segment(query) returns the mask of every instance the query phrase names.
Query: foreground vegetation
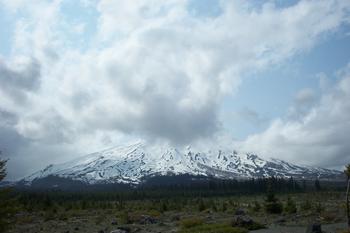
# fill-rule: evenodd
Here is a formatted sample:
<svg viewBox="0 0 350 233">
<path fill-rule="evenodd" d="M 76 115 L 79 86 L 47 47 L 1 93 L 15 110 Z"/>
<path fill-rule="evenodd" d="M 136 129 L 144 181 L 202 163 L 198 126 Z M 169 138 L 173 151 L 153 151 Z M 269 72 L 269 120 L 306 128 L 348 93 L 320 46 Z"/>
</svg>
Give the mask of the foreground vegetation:
<svg viewBox="0 0 350 233">
<path fill-rule="evenodd" d="M 59 232 L 69 233 L 73 232 L 96 233 L 154 232 L 205 233 L 244 233 L 275 226 L 296 227 L 302 227 L 302 233 L 308 224 L 317 222 L 323 224 L 341 223 L 344 225 L 332 225 L 332 232 L 346 232 L 346 222 L 347 204 L 344 200 L 345 194 L 345 183 L 339 186 L 333 183 L 321 182 L 317 180 L 312 182 L 288 180 L 271 178 L 245 181 L 226 181 L 214 180 L 178 185 L 153 185 L 136 189 L 103 192 L 99 191 L 83 192 L 75 192 L 61 191 L 56 188 L 49 191 L 9 190 L 1 189 L 0 195 L 4 195 L 0 202 L 1 207 L 0 224 L 0 232 L 26 232 L 30 233 L 39 232 Z M 0 179 L 6 175 L 3 161 Z"/>
<path fill-rule="evenodd" d="M 114 200 L 106 194 L 93 194 L 79 195 L 71 193 L 22 193 L 18 199 L 18 205 L 21 209 L 15 217 L 17 224 L 8 232 L 109 232 L 116 228 L 120 227 L 131 232 L 244 232 L 276 224 L 294 226 L 304 226 L 318 219 L 322 224 L 342 222 L 346 221 L 344 197 L 344 192 L 334 191 L 323 191 L 319 192 L 295 193 L 278 193 L 272 199 L 276 201 L 278 209 L 271 211 L 271 197 L 265 194 L 241 195 L 214 197 L 180 197 L 150 198 L 137 200 L 119 197 Z M 255 225 L 243 226 L 238 226 L 232 223 L 237 213 L 253 219 Z"/>
<path fill-rule="evenodd" d="M 10 189 L 6 188 L 1 188 L 0 191 L 0 232 L 5 232 L 14 222 L 14 214 L 16 213 L 17 209 L 16 210 L 17 203 L 15 199 L 11 196 Z M 5 166 L 7 161 L 5 160 L 1 160 L 0 158 L 0 183 L 6 176 L 6 171 Z M 1 152 L 0 150 L 0 154 L 1 156 Z"/>
</svg>

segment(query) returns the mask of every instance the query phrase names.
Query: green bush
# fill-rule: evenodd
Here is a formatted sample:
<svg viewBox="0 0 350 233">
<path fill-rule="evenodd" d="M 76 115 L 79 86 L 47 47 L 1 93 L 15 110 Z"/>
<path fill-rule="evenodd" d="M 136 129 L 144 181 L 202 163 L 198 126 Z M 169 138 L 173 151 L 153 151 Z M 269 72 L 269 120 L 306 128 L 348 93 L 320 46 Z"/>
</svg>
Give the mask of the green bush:
<svg viewBox="0 0 350 233">
<path fill-rule="evenodd" d="M 198 205 L 198 211 L 201 212 L 205 210 L 206 208 L 206 206 L 203 200 L 204 199 L 200 199 Z"/>
<path fill-rule="evenodd" d="M 0 191 L 0 232 L 5 232 L 14 222 L 14 215 L 16 211 L 16 203 L 15 199 L 11 198 L 9 194 L 10 194 L 10 190 L 8 189 L 1 188 Z M 3 160 L 0 159 L 0 181 L 2 181 L 6 176 L 6 171 L 5 166 L 7 161 Z M 0 150 L 0 154 L 1 156 L 1 152 Z"/>
<path fill-rule="evenodd" d="M 102 214 L 101 214 L 97 216 L 96 216 L 95 220 L 95 224 L 97 225 L 101 225 L 105 220 L 106 218 L 107 217 Z"/>
<path fill-rule="evenodd" d="M 203 220 L 199 218 L 195 217 L 191 218 L 184 219 L 180 221 L 180 225 L 181 227 L 186 229 L 188 228 L 192 228 L 203 224 Z"/>
<path fill-rule="evenodd" d="M 122 211 L 118 217 L 119 222 L 122 224 L 127 224 L 131 223 L 130 217 L 128 212 L 127 211 L 123 211 L 123 213 Z"/>
<path fill-rule="evenodd" d="M 312 209 L 312 204 L 310 200 L 307 199 L 303 201 L 300 206 L 301 210 L 306 211 Z"/>
<path fill-rule="evenodd" d="M 67 221 L 68 220 L 68 216 L 67 213 L 60 213 L 58 219 L 61 221 Z"/>
<path fill-rule="evenodd" d="M 322 202 L 318 202 L 318 204 L 317 202 L 314 208 L 315 212 L 320 213 L 324 211 L 324 206 L 320 203 Z"/>
<path fill-rule="evenodd" d="M 267 227 L 265 225 L 257 222 L 254 222 L 254 223 L 246 229 L 251 230 L 255 230 L 264 229 Z"/>
<path fill-rule="evenodd" d="M 168 211 L 168 206 L 167 202 L 163 201 L 161 204 L 160 208 L 160 212 L 163 213 L 167 211 Z"/>
<path fill-rule="evenodd" d="M 54 218 L 56 217 L 54 212 L 52 211 L 46 211 L 45 215 L 44 216 L 44 221 L 48 221 L 56 219 Z"/>
<path fill-rule="evenodd" d="M 259 202 L 258 201 L 254 201 L 254 206 L 253 204 L 252 210 L 255 212 L 259 212 L 261 210 L 261 206 Z"/>
<path fill-rule="evenodd" d="M 222 209 L 221 207 L 222 212 L 226 212 L 227 210 L 227 204 L 224 200 L 222 203 Z"/>
<path fill-rule="evenodd" d="M 25 216 L 21 216 L 17 221 L 17 224 L 31 224 L 35 221 L 34 220 L 33 216 L 29 215 L 23 215 Z M 2 232 L 1 229 L 0 232 Z"/>
<path fill-rule="evenodd" d="M 295 204 L 294 200 L 289 197 L 288 196 L 287 202 L 285 207 L 285 211 L 288 213 L 293 214 L 291 213 L 296 213 L 297 211 L 296 202 Z"/>
<path fill-rule="evenodd" d="M 267 213 L 278 214 L 282 213 L 283 209 L 283 206 L 275 196 L 275 195 L 272 189 L 272 185 L 270 184 L 268 188 L 267 194 L 265 202 L 265 209 Z"/>
<path fill-rule="evenodd" d="M 279 214 L 282 213 L 283 209 L 283 207 L 282 203 L 278 202 L 268 202 L 270 203 L 265 203 L 265 209 L 267 213 L 275 214 Z"/>
<path fill-rule="evenodd" d="M 157 210 L 151 209 L 153 210 L 146 211 L 148 212 L 144 214 L 149 215 L 153 217 L 157 217 L 161 216 L 161 212 L 160 212 Z"/>
</svg>

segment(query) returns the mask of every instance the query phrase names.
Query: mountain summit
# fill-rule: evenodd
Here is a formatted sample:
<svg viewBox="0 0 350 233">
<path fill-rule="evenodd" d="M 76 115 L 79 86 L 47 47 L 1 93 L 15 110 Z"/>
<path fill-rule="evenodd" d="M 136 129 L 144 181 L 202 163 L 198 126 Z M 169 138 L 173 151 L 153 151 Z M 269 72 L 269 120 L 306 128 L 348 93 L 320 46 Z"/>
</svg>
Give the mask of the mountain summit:
<svg viewBox="0 0 350 233">
<path fill-rule="evenodd" d="M 51 165 L 21 180 L 29 185 L 32 181 L 52 176 L 56 176 L 84 182 L 88 184 L 104 184 L 121 183 L 138 184 L 146 177 L 168 175 L 178 175 L 182 174 L 197 175 L 227 179 L 240 179 L 266 177 L 274 176 L 286 178 L 293 177 L 297 179 L 335 179 L 341 176 L 341 172 L 339 171 L 315 167 L 297 165 L 276 159 L 265 160 L 254 154 L 248 153 L 240 153 L 234 150 L 219 150 L 203 152 L 193 151 L 189 146 L 183 151 L 169 147 L 154 147 L 148 146 L 142 143 L 137 143 L 132 145 L 116 147 L 87 155 L 61 164 Z"/>
</svg>

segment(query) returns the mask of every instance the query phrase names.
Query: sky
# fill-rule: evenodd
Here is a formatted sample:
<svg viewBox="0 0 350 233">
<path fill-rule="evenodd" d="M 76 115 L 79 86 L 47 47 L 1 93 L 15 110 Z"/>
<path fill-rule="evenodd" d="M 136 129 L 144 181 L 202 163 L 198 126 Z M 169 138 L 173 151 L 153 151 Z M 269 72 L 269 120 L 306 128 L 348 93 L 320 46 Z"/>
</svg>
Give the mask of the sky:
<svg viewBox="0 0 350 233">
<path fill-rule="evenodd" d="M 223 0 L 114 0 L 0 0 L 0 149 L 4 158 L 8 159 L 8 179 L 16 179 L 29 174 L 49 164 L 63 162 L 78 156 L 107 148 L 140 140 L 152 144 L 165 144 L 179 148 L 191 145 L 201 147 L 216 144 L 238 150 L 255 153 L 264 158 L 277 158 L 300 164 L 340 169 L 350 160 L 350 1 L 338 0 L 271 0 L 267 1 Z"/>
</svg>

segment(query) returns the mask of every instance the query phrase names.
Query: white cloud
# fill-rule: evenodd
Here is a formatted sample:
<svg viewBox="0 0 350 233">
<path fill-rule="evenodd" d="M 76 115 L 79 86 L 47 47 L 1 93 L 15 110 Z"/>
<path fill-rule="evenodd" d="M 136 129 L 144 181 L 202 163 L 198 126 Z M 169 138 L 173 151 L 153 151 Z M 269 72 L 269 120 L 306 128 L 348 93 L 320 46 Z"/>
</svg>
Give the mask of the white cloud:
<svg viewBox="0 0 350 233">
<path fill-rule="evenodd" d="M 297 93 L 294 99 L 293 105 L 289 107 L 288 112 L 288 117 L 291 119 L 299 119 L 306 114 L 315 103 L 317 99 L 317 98 L 316 94 L 314 90 L 310 88 L 304 88 Z"/>
<path fill-rule="evenodd" d="M 350 132 L 350 76 L 347 74 L 341 78 L 335 86 L 321 97 L 319 102 L 297 119 L 276 119 L 264 132 L 249 136 L 245 142 L 241 146 L 246 150 L 254 151 L 268 157 L 278 157 L 278 158 L 305 164 L 316 164 L 321 166 L 336 167 L 340 167 L 349 162 L 349 155 L 350 147 L 348 141 L 348 136 Z"/>
<path fill-rule="evenodd" d="M 24 57 L 17 57 L 14 60 L 6 62 L 0 58 L 0 97 L 0 101 L 4 103 L 8 103 L 8 108 L 14 110 L 12 106 L 21 105 L 25 104 L 29 94 L 36 91 L 40 87 L 41 69 L 40 65 L 36 60 L 32 58 Z"/>
<path fill-rule="evenodd" d="M 107 43 L 105 47 L 97 51 L 92 50 L 94 57 L 89 53 L 76 58 L 72 63 L 77 65 L 83 60 L 88 66 L 82 63 L 76 70 L 89 70 L 90 76 L 77 78 L 90 88 L 85 91 L 85 97 L 94 92 L 94 97 L 80 114 L 87 116 L 87 121 L 97 128 L 115 129 L 127 132 L 134 132 L 169 139 L 176 142 L 178 140 L 189 141 L 198 137 L 212 134 L 220 125 L 217 119 L 216 112 L 223 95 L 232 91 L 241 81 L 241 74 L 248 69 L 260 69 L 280 61 L 317 43 L 318 37 L 324 33 L 337 28 L 343 21 L 345 5 L 326 2 L 302 2 L 290 8 L 284 9 L 265 7 L 260 10 L 246 10 L 231 2 L 222 2 L 223 14 L 215 18 L 205 19 L 195 18 L 186 11 L 186 2 L 135 1 L 137 2 L 123 1 L 119 2 L 103 1 L 98 5 L 101 15 L 97 40 Z M 72 88 L 72 77 L 66 77 L 64 83 L 67 88 Z M 177 126 L 172 130 L 164 126 Z M 99 77 L 98 83 L 92 76 Z M 158 129 L 159 124 L 163 130 Z"/>
<path fill-rule="evenodd" d="M 18 106 L 13 113 L 18 117 L 12 128 L 23 137 L 31 141 L 74 146 L 79 149 L 87 149 L 83 138 L 96 138 L 88 145 L 92 148 L 107 142 L 114 143 L 125 135 L 135 137 L 143 137 L 154 140 L 165 140 L 174 143 L 188 143 L 211 136 L 221 129 L 221 123 L 218 118 L 218 110 L 223 98 L 228 94 L 232 94 L 242 81 L 243 74 L 252 70 L 258 71 L 270 67 L 312 47 L 323 37 L 336 30 L 349 19 L 348 13 L 350 6 L 349 1 L 301 1 L 290 7 L 280 9 L 269 3 L 260 8 L 253 8 L 247 5 L 246 1 L 220 1 L 222 14 L 211 17 L 196 17 L 187 10 L 188 0 L 113 1 L 101 0 L 96 3 L 99 16 L 96 34 L 83 52 L 79 48 L 79 43 L 66 36 L 76 29 L 76 25 L 67 21 L 61 8 L 65 1 L 54 1 L 36 0 L 38 4 L 30 4 L 26 1 L 9 2 L 2 0 L 8 7 L 24 12 L 27 18 L 17 19 L 12 56 L 25 55 L 36 59 L 41 68 L 40 88 L 31 95 L 26 106 Z M 1 102 L 0 109 L 14 109 L 11 103 Z M 94 1 L 83 1 L 85 8 L 94 7 Z M 280 127 L 280 123 L 276 122 L 274 127 Z"/>
</svg>

